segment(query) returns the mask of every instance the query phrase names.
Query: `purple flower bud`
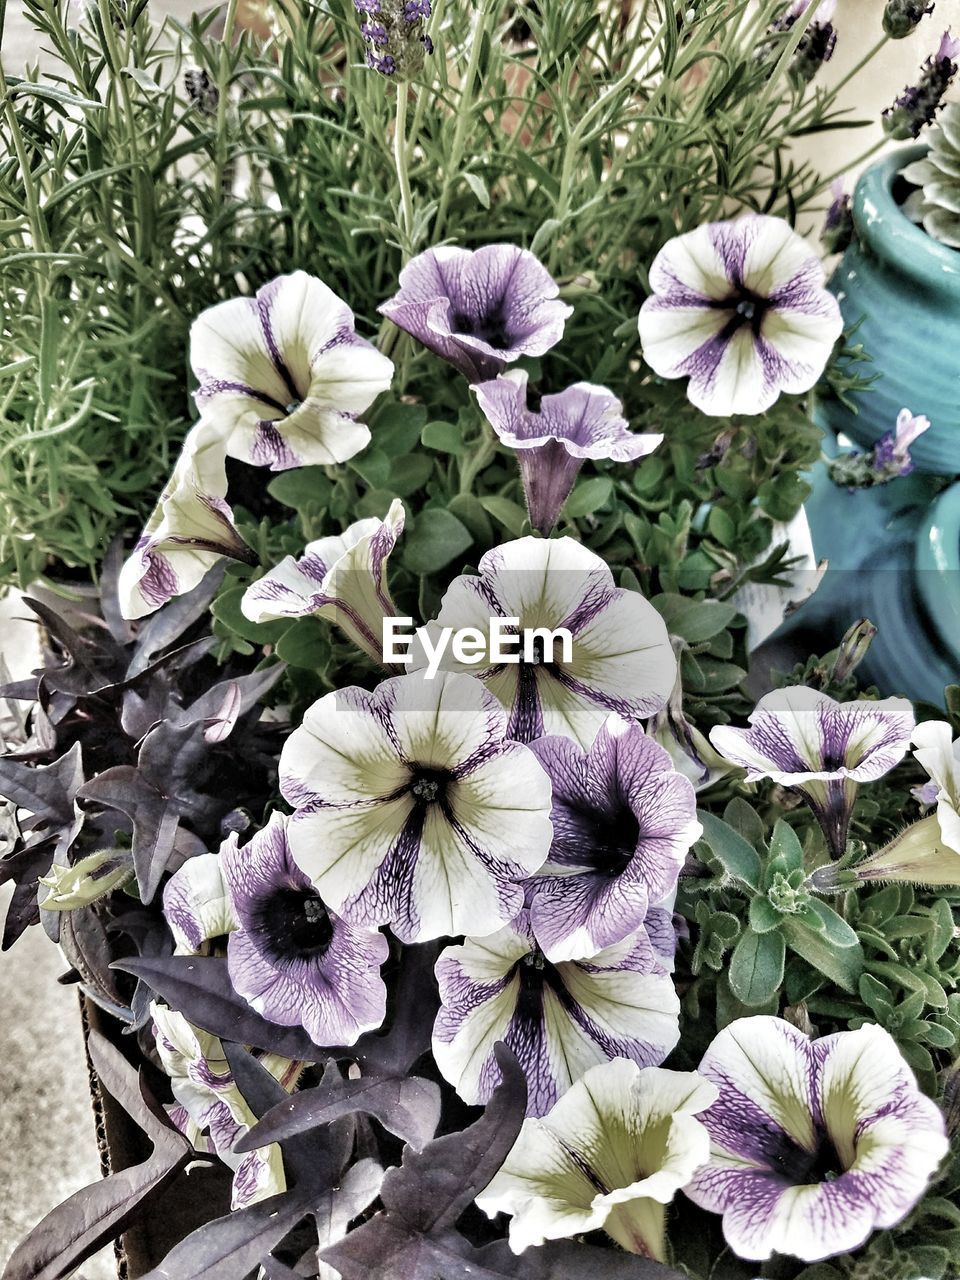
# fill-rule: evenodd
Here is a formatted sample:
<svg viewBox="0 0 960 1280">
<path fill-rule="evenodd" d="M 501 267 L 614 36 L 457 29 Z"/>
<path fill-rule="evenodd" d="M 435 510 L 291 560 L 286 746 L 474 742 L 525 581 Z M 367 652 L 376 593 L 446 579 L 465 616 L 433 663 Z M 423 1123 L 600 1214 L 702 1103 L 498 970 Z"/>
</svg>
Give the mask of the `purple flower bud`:
<svg viewBox="0 0 960 1280">
<path fill-rule="evenodd" d="M 832 202 L 828 208 L 821 234 L 821 239 L 829 253 L 842 253 L 852 241 L 854 233 L 854 225 L 850 195 L 843 190 L 842 179 L 836 179 L 831 186 Z"/>
<path fill-rule="evenodd" d="M 886 34 L 894 39 L 901 39 L 911 34 L 923 17 L 932 13 L 934 9 L 934 3 L 926 4 L 925 0 L 887 0 L 883 15 L 883 28 Z"/>
<path fill-rule="evenodd" d="M 411 23 L 415 22 L 421 19 L 426 19 L 430 17 L 432 12 L 429 0 L 405 0 L 403 15 L 406 22 Z"/>
<path fill-rule="evenodd" d="M 923 128 L 934 120 L 936 112 L 941 108 L 943 97 L 958 70 L 956 59 L 960 51 L 960 40 L 953 38 L 948 30 L 943 34 L 937 52 L 925 60 L 918 83 L 912 86 L 907 86 L 891 107 L 883 112 L 882 122 L 885 131 L 892 139 L 901 140 L 919 137 Z"/>
<path fill-rule="evenodd" d="M 380 12 L 380 0 L 354 0 L 355 7 L 358 13 L 362 14 L 366 13 L 371 14 L 376 14 Z"/>
<path fill-rule="evenodd" d="M 380 23 L 368 23 L 361 25 L 361 32 L 363 36 L 377 46 L 383 46 L 387 44 L 389 38 L 386 28 Z"/>
</svg>

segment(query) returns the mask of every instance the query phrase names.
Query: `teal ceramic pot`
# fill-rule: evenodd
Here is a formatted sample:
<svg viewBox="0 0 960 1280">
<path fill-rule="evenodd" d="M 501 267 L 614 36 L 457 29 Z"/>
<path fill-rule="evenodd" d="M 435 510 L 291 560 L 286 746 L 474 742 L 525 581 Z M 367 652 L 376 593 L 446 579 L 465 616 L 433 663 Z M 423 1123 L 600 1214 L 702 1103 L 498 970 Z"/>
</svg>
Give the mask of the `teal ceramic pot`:
<svg viewBox="0 0 960 1280">
<path fill-rule="evenodd" d="M 864 683 L 877 685 L 883 695 L 902 695 L 942 706 L 945 685 L 960 682 L 960 480 L 942 490 L 942 481 L 921 472 L 872 489 L 850 490 L 835 486 L 822 462 L 808 476 L 814 490 L 805 505 L 817 560 L 829 560 L 829 569 L 814 595 L 786 622 L 774 639 L 787 661 L 804 659 L 811 653 L 824 653 L 836 645 L 848 627 L 864 616 L 880 629 L 858 673 Z M 837 447 L 828 435 L 824 450 L 832 454 Z"/>
<path fill-rule="evenodd" d="M 844 255 L 830 283 L 848 325 L 861 323 L 853 340 L 861 344 L 874 363 L 859 368 L 878 375 L 869 390 L 853 398 L 859 412 L 855 413 L 836 400 L 822 401 L 817 414 L 836 433 L 844 433 L 863 447 L 870 447 L 886 432 L 892 430 L 901 407 L 928 416 L 933 426 L 910 447 L 916 470 L 943 476 L 960 476 L 960 252 L 940 244 L 903 214 L 897 202 L 897 175 L 904 165 L 924 154 L 924 147 L 899 148 L 862 175 L 853 197 L 853 213 L 857 236 Z"/>
</svg>

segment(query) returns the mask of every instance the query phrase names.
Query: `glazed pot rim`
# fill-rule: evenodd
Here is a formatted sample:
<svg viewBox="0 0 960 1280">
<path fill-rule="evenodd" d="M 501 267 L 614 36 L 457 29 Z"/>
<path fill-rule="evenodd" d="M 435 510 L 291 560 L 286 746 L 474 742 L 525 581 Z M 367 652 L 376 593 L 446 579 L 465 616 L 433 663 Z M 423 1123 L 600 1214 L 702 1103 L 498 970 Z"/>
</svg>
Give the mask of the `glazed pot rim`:
<svg viewBox="0 0 960 1280">
<path fill-rule="evenodd" d="M 951 292 L 955 297 L 960 285 L 960 251 L 939 243 L 920 226 L 909 219 L 893 196 L 893 186 L 901 168 L 927 154 L 927 145 L 921 144 L 897 149 L 863 172 L 857 184 L 853 200 L 853 213 L 856 229 L 862 241 L 895 270 L 933 290 Z"/>
<path fill-rule="evenodd" d="M 921 597 L 934 624 L 952 652 L 957 655 L 960 632 L 960 480 L 940 493 L 931 506 L 919 530 L 915 544 L 914 563 Z"/>
</svg>

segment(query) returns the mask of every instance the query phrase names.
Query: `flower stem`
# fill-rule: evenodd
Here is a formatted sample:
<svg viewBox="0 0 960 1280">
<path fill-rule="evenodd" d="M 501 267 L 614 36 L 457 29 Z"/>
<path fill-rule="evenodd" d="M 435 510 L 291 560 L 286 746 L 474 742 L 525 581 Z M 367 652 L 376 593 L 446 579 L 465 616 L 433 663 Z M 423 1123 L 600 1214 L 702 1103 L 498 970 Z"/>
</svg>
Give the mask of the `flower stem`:
<svg viewBox="0 0 960 1280">
<path fill-rule="evenodd" d="M 406 136 L 409 95 L 410 91 L 406 84 L 400 83 L 398 89 L 393 144 L 394 161 L 401 195 L 401 224 L 399 228 L 404 262 L 408 259 L 413 249 L 413 223 L 414 219 L 412 195 L 407 168 L 408 152 Z"/>
</svg>

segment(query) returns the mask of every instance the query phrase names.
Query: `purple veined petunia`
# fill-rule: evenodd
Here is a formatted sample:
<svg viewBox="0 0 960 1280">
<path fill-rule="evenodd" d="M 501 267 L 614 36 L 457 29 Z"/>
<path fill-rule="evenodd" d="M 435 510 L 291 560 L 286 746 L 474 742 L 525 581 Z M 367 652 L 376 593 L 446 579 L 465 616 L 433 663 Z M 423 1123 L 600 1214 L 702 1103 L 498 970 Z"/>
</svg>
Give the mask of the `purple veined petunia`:
<svg viewBox="0 0 960 1280">
<path fill-rule="evenodd" d="M 362 1033 L 379 1028 L 385 1015 L 386 989 L 379 970 L 390 950 L 386 938 L 376 932 L 355 928 L 331 912 L 292 858 L 287 837 L 288 818 L 275 813 L 266 827 L 240 848 L 235 833 L 223 843 L 220 858 L 239 927 L 228 938 L 227 955 L 230 980 L 239 995 L 268 1020 L 283 1026 L 301 1025 L 317 1044 L 353 1045 Z"/>
<path fill-rule="evenodd" d="M 724 758 L 747 770 L 747 782 L 768 778 L 782 785 L 799 790 L 819 820 L 832 856 L 838 858 L 845 852 L 849 823 L 858 784 L 877 780 L 896 766 L 906 753 L 915 724 L 912 703 L 900 697 L 875 701 L 863 700 L 841 703 L 818 691 L 802 686 L 777 689 L 763 696 L 750 716 L 750 729 L 721 726 L 711 729 L 710 740 Z"/>
<path fill-rule="evenodd" d="M 619 1058 L 591 1067 L 542 1118 L 527 1118 L 506 1161 L 476 1202 L 490 1218 L 501 1212 L 510 1214 L 509 1244 L 517 1255 L 550 1239 L 568 1238 L 601 1228 L 626 1251 L 666 1261 L 665 1207 L 709 1157 L 710 1137 L 697 1115 L 717 1099 L 717 1089 L 696 1073 L 639 1066 L 629 1059 Z"/>
<path fill-rule="evenodd" d="M 645 924 L 650 909 L 674 892 L 687 852 L 703 832 L 696 818 L 696 798 L 692 784 L 675 769 L 668 753 L 644 733 L 642 726 L 613 715 L 607 719 L 587 753 L 566 737 L 542 737 L 530 746 L 551 779 L 553 838 L 549 857 L 528 894 L 532 931 L 546 958 L 552 962 L 588 958 L 632 935 L 638 946 L 647 936 Z"/>
<path fill-rule="evenodd" d="M 658 253 L 648 273 L 652 294 L 640 308 L 639 327 L 643 356 L 655 373 L 666 379 L 688 377 L 687 396 L 694 406 L 710 416 L 763 413 L 782 394 L 810 391 L 822 373 L 844 326 L 837 301 L 825 288 L 823 266 L 804 241 L 782 218 L 751 214 L 734 221 L 705 224 L 668 242 Z"/>
<path fill-rule="evenodd" d="M 398 498 L 391 505 L 384 519 L 368 518 L 353 523 L 340 535 L 325 537 L 308 544 L 301 559 L 288 556 L 273 569 L 246 589 L 241 602 L 242 613 L 253 622 L 316 615 L 336 623 L 358 646 L 378 663 L 383 663 L 382 635 L 384 618 L 398 615 L 386 581 L 386 562 L 404 528 L 404 507 Z"/>
<path fill-rule="evenodd" d="M 524 356 L 542 356 L 561 339 L 566 321 L 574 309 L 558 299 L 558 286 L 534 254 L 511 244 L 492 244 L 473 251 L 448 245 L 430 249 L 412 259 L 400 272 L 398 294 L 380 306 L 380 312 L 431 350 L 457 367 L 471 383 L 495 378 L 509 364 Z"/>
<path fill-rule="evenodd" d="M 442 1004 L 433 1029 L 433 1055 L 441 1073 L 468 1104 L 486 1104 L 501 1076 L 492 1050 L 502 1040 L 514 1051 L 527 1076 L 528 1115 L 541 1116 L 593 1065 L 622 1056 L 642 1066 L 659 1065 L 679 1041 L 679 1002 L 671 978 L 658 967 L 646 937 L 630 937 L 586 960 L 549 963 L 535 941 L 527 910 L 521 911 L 512 923 L 491 937 L 467 939 L 464 944 L 445 948 L 436 965 Z"/>
<path fill-rule="evenodd" d="M 474 628 L 489 637 L 491 618 L 518 618 L 520 629 L 568 630 L 571 637 L 569 661 L 560 642 L 547 646 L 546 636 L 536 638 L 532 661 L 525 660 L 519 644 L 512 651 L 522 657 L 518 664 L 492 661 L 489 644 L 475 665 L 459 664 L 448 649 L 441 664 L 474 673 L 509 711 L 508 736 L 524 743 L 547 734 L 568 736 L 588 748 L 611 711 L 633 720 L 655 714 L 667 701 L 676 679 L 677 664 L 664 621 L 650 603 L 637 592 L 616 587 L 610 569 L 600 557 L 569 537 L 547 540 L 530 536 L 506 543 L 481 556 L 478 574 L 457 577 L 444 594 L 437 620 L 426 627 L 431 636 L 441 627 Z"/>
<path fill-rule="evenodd" d="M 719 1091 L 718 1100 L 699 1116 L 712 1137 L 710 1157 L 684 1191 L 696 1205 L 722 1215 L 726 1242 L 739 1257 L 762 1261 L 775 1252 L 812 1262 L 857 1249 L 877 1228 L 889 1228 L 901 1221 L 924 1195 L 932 1175 L 949 1148 L 943 1115 L 934 1102 L 922 1093 L 890 1034 L 872 1023 L 813 1041 L 783 1019 L 761 1015 L 737 1020 L 717 1034 L 698 1069 Z"/>
<path fill-rule="evenodd" d="M 507 718 L 500 704 L 475 679 L 442 672 L 432 681 L 411 674 L 383 681 L 373 693 L 355 687 L 331 693 L 314 703 L 284 746 L 280 761 L 280 790 L 297 811 L 290 821 L 289 838 L 295 860 L 342 918 L 367 928 L 389 923 L 402 942 L 418 942 L 446 935 L 493 933 L 516 914 L 523 902 L 522 881 L 542 865 L 550 845 L 550 782 L 532 751 L 506 739 Z"/>
<path fill-rule="evenodd" d="M 121 570 L 118 587 L 122 616 L 133 620 L 149 614 L 174 597 L 192 590 L 214 564 L 225 557 L 256 564 L 256 556 L 234 527 L 232 512 L 225 499 L 227 490 L 225 454 L 221 435 L 212 421 L 204 418 L 189 431 L 171 477 L 165 486 L 139 540 Z"/>
<path fill-rule="evenodd" d="M 229 888 L 224 878 L 221 860 L 217 854 L 206 853 L 189 858 L 169 879 L 163 890 L 163 913 L 175 941 L 175 954 L 199 954 L 207 942 L 226 935 L 239 926 L 232 904 Z"/>
<path fill-rule="evenodd" d="M 181 1013 L 154 1002 L 151 1007 L 157 1053 L 170 1082 L 176 1105 L 170 1112 L 171 1120 L 200 1151 L 211 1151 L 233 1170 L 232 1209 L 237 1210 L 287 1190 L 280 1145 L 274 1144 L 240 1155 L 233 1152 L 234 1144 L 255 1124 L 257 1118 L 241 1094 L 230 1069 L 220 1039 L 193 1026 Z M 288 1090 L 294 1089 L 304 1064 L 272 1054 L 259 1055 L 260 1063 Z"/>
<path fill-rule="evenodd" d="M 557 394 L 543 396 L 538 411 L 528 408 L 528 374 L 522 370 L 513 370 L 495 379 L 476 385 L 473 389 L 485 417 L 502 443 L 516 451 L 532 526 L 546 536 L 552 531 L 585 459 L 604 459 L 622 463 L 634 461 L 654 451 L 664 439 L 660 434 L 637 434 L 630 431 L 620 402 L 607 388 L 579 382 Z"/>
<path fill-rule="evenodd" d="M 353 311 L 321 280 L 298 270 L 270 281 L 252 297 L 233 298 L 205 310 L 193 323 L 190 336 L 190 360 L 199 384 L 194 396 L 203 413 L 218 425 L 228 456 L 277 471 L 308 464 L 332 464 L 348 460 L 367 446 L 371 432 L 357 418 L 392 381 L 393 363 L 354 331 Z"/>
</svg>

